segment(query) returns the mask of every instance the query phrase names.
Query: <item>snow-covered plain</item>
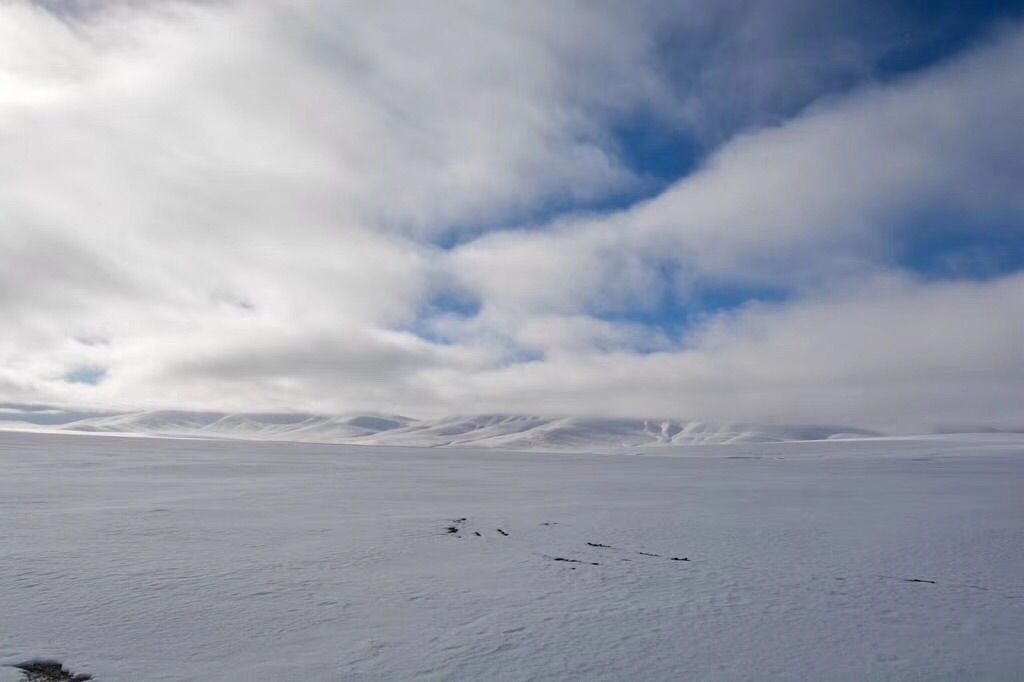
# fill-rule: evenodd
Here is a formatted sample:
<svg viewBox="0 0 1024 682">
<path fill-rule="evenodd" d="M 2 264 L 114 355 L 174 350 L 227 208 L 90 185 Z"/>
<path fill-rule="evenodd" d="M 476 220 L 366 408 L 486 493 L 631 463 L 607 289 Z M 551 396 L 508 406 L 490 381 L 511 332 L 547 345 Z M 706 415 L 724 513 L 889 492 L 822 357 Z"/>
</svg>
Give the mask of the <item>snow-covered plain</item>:
<svg viewBox="0 0 1024 682">
<path fill-rule="evenodd" d="M 1024 669 L 1024 436 L 1002 435 L 712 445 L 569 454 L 66 435 L 0 432 L 0 664 L 47 656 L 103 682 L 189 680 L 1020 680 Z"/>
</svg>

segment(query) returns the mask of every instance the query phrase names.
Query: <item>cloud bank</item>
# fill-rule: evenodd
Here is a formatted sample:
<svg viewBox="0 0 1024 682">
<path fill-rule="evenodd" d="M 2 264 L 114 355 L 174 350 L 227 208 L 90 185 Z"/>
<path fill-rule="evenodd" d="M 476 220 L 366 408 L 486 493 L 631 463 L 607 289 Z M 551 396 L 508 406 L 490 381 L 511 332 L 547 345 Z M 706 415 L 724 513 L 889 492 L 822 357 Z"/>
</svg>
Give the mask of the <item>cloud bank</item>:
<svg viewBox="0 0 1024 682">
<path fill-rule="evenodd" d="M 810 2 L 780 2 L 769 11 L 743 2 L 637 3 L 339 3 L 300 2 L 12 2 L 0 10 L 0 400 L 102 409 L 175 408 L 236 410 L 379 411 L 426 415 L 493 411 L 852 424 L 900 431 L 956 425 L 1019 427 L 1024 409 L 1024 99 L 1024 28 L 1011 18 L 995 17 L 970 40 L 902 70 L 885 63 L 933 41 L 942 25 L 905 24 L 888 4 L 842 3 L 826 16 Z M 653 152 L 639 148 L 637 133 L 658 133 Z M 657 168 L 665 161 L 684 169 L 668 179 Z"/>
</svg>

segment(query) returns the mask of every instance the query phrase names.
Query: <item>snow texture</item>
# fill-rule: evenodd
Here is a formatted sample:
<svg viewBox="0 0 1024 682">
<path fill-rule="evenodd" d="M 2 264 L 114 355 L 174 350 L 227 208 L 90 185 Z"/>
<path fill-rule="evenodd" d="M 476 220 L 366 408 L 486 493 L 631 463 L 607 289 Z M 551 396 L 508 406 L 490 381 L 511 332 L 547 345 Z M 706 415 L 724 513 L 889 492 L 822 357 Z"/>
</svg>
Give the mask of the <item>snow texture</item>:
<svg viewBox="0 0 1024 682">
<path fill-rule="evenodd" d="M 0 432 L 0 664 L 49 658 L 101 682 L 247 680 L 1015 680 L 1024 678 L 1024 495 L 1024 438 L 1015 434 L 621 449 L 618 453 L 543 454 L 474 449 L 436 449 L 68 435 Z"/>
</svg>

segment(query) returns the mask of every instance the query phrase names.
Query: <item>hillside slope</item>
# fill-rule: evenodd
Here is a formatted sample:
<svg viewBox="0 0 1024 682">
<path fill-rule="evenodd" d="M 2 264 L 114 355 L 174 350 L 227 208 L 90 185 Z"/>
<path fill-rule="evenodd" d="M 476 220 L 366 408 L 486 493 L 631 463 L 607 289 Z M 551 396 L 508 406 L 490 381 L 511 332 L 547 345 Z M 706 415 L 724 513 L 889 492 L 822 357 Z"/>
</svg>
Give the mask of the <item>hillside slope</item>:
<svg viewBox="0 0 1024 682">
<path fill-rule="evenodd" d="M 59 431 L 188 437 L 427 447 L 479 447 L 518 450 L 578 450 L 747 442 L 773 442 L 826 439 L 840 434 L 873 435 L 847 427 L 765 426 L 680 420 L 614 419 L 494 414 L 419 420 L 396 415 L 367 414 L 332 416 L 305 414 L 231 414 L 204 412 L 149 411 L 81 419 L 58 426 Z"/>
</svg>

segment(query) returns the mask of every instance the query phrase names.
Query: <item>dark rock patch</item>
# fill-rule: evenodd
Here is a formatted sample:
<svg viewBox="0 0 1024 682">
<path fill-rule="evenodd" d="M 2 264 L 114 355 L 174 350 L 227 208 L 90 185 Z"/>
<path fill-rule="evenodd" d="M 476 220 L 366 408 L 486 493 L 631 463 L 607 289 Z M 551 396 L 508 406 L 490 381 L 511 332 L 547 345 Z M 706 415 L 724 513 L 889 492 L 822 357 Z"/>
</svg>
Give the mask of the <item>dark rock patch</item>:
<svg viewBox="0 0 1024 682">
<path fill-rule="evenodd" d="M 92 679 L 92 675 L 85 673 L 75 673 L 65 668 L 60 661 L 49 659 L 34 659 L 13 665 L 24 673 L 26 681 L 35 682 L 85 682 Z"/>
<path fill-rule="evenodd" d="M 597 562 L 588 562 L 580 560 L 567 558 L 563 557 L 551 557 L 552 560 L 558 562 L 562 562 L 580 564 L 587 564 L 595 566 L 601 565 Z"/>
</svg>

